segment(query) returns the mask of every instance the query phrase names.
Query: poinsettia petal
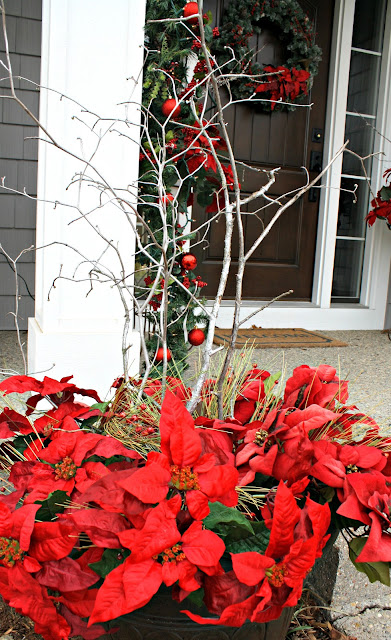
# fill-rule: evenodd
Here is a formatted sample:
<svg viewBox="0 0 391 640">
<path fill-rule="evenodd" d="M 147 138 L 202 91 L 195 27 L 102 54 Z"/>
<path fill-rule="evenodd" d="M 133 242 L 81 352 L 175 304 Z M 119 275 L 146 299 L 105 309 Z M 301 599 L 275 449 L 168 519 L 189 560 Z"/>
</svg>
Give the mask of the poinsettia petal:
<svg viewBox="0 0 391 640">
<path fill-rule="evenodd" d="M 275 497 L 272 526 L 269 543 L 266 553 L 271 557 L 277 558 L 282 557 L 287 553 L 294 539 L 294 528 L 300 518 L 300 510 L 292 493 L 281 480 Z"/>
<path fill-rule="evenodd" d="M 46 640 L 62 640 L 69 637 L 70 629 L 64 618 L 60 615 L 47 595 L 46 589 L 39 584 L 38 582 L 17 563 L 10 571 L 10 583 L 12 586 L 12 596 L 9 600 L 9 604 L 23 614 L 31 618 L 35 624 L 34 626 L 35 632 L 44 636 Z"/>
<path fill-rule="evenodd" d="M 51 560 L 57 560 L 66 557 L 75 546 L 78 541 L 78 534 L 74 527 L 68 524 L 64 524 L 59 522 L 36 522 L 31 539 L 29 551 L 30 555 L 40 562 Z"/>
<path fill-rule="evenodd" d="M 181 536 L 176 525 L 176 517 L 181 506 L 181 497 L 178 495 L 170 500 L 161 502 L 157 507 L 150 509 L 142 529 L 129 529 L 119 534 L 119 538 L 122 546 L 129 548 L 132 552 L 130 559 L 131 563 L 139 562 L 151 557 L 162 552 L 165 548 L 169 548 L 176 544 L 180 540 Z"/>
<path fill-rule="evenodd" d="M 208 498 L 205 494 L 200 491 L 195 490 L 191 490 L 186 492 L 186 504 L 190 514 L 195 520 L 202 520 L 208 515 L 210 511 Z"/>
<path fill-rule="evenodd" d="M 206 473 L 200 473 L 198 478 L 201 491 L 207 495 L 211 501 L 214 501 L 237 486 L 239 474 L 237 469 L 230 465 L 217 465 Z"/>
<path fill-rule="evenodd" d="M 162 406 L 159 426 L 161 437 L 161 451 L 175 464 L 181 467 L 190 466 L 200 457 L 202 449 L 200 437 L 195 429 L 193 418 L 182 403 L 171 391 L 167 390 Z"/>
<path fill-rule="evenodd" d="M 391 562 L 391 536 L 387 531 L 383 531 L 381 520 L 378 515 L 372 512 L 368 514 L 372 521 L 372 523 L 367 541 L 363 549 L 355 561 L 359 562 Z"/>
<path fill-rule="evenodd" d="M 85 589 L 95 584 L 101 578 L 96 574 L 84 572 L 76 561 L 69 557 L 58 560 L 45 562 L 42 569 L 35 576 L 39 583 L 47 587 L 63 592 L 79 590 Z"/>
<path fill-rule="evenodd" d="M 115 549 L 122 547 L 117 534 L 128 529 L 130 525 L 125 518 L 120 514 L 98 509 L 79 509 L 63 517 L 68 521 L 71 521 L 79 533 L 85 532 L 94 544 L 99 547 L 103 547 Z"/>
<path fill-rule="evenodd" d="M 118 481 L 118 485 L 130 493 L 143 502 L 149 504 L 154 504 L 161 501 L 166 497 L 168 490 L 168 484 L 171 478 L 171 474 L 168 469 L 155 462 L 153 462 L 141 468 L 136 471 L 126 479 Z"/>
<path fill-rule="evenodd" d="M 78 614 L 73 613 L 68 607 L 63 604 L 60 607 L 60 612 L 71 627 L 70 637 L 81 636 L 85 640 L 95 640 L 108 632 L 106 630 L 102 625 L 92 625 L 88 629 L 87 622 L 81 619 Z"/>
<path fill-rule="evenodd" d="M 107 621 L 133 611 L 147 604 L 152 597 L 158 590 L 162 581 L 162 568 L 160 564 L 150 559 L 136 564 L 130 564 L 128 557 L 124 563 L 109 573 L 98 592 L 94 609 L 89 622 L 89 627 L 92 623 Z"/>
<path fill-rule="evenodd" d="M 201 565 L 213 567 L 217 565 L 225 550 L 225 545 L 222 539 L 215 533 L 211 531 L 202 529 L 202 522 L 193 522 L 187 530 L 182 536 L 182 549 L 189 561 L 193 564 L 199 566 Z"/>
<path fill-rule="evenodd" d="M 276 564 L 274 559 L 254 551 L 235 554 L 231 554 L 233 569 L 238 579 L 243 583 L 249 586 L 255 586 L 264 578 L 266 569 Z"/>
<path fill-rule="evenodd" d="M 60 603 L 65 604 L 68 609 L 74 614 L 82 618 L 90 616 L 93 610 L 98 590 L 97 588 L 91 589 L 86 588 L 81 590 L 69 591 L 66 593 L 59 596 L 54 596 L 53 600 Z"/>
</svg>

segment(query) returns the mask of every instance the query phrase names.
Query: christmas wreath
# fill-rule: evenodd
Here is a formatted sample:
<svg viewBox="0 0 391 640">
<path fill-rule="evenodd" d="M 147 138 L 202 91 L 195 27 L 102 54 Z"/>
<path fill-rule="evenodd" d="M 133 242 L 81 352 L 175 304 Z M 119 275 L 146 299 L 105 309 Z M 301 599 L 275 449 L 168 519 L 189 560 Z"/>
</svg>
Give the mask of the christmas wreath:
<svg viewBox="0 0 391 640">
<path fill-rule="evenodd" d="M 230 80 L 230 88 L 234 99 L 254 99 L 264 111 L 277 110 L 294 110 L 292 103 L 301 103 L 307 94 L 317 73 L 322 53 L 320 47 L 315 44 L 315 31 L 313 23 L 296 0 L 232 0 L 223 15 L 221 25 L 215 30 L 212 50 L 224 74 L 240 75 Z M 258 35 L 266 28 L 270 28 L 277 33 L 286 53 L 285 65 L 275 67 L 271 65 L 262 66 L 255 61 L 256 51 L 249 43 L 253 35 Z"/>
</svg>

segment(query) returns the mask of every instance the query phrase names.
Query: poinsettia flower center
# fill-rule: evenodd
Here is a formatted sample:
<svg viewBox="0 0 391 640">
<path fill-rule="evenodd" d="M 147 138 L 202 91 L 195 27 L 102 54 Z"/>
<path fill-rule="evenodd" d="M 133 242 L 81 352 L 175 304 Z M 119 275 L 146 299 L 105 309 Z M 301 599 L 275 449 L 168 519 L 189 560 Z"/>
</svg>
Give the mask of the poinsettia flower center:
<svg viewBox="0 0 391 640">
<path fill-rule="evenodd" d="M 177 465 L 171 465 L 170 469 L 171 471 L 171 480 L 170 482 L 172 486 L 180 490 L 186 491 L 189 490 L 199 490 L 200 488 L 197 472 L 193 471 L 190 466 L 180 467 Z"/>
<path fill-rule="evenodd" d="M 15 565 L 15 563 L 23 557 L 23 552 L 20 548 L 19 542 L 13 538 L 0 537 L 0 564 L 7 567 L 11 567 Z"/>
<path fill-rule="evenodd" d="M 53 423 L 48 423 L 48 424 L 44 426 L 43 431 L 44 436 L 48 436 L 51 435 L 54 426 Z"/>
<path fill-rule="evenodd" d="M 266 575 L 270 584 L 276 587 L 281 587 L 284 583 L 284 577 L 287 573 L 287 567 L 285 563 L 280 563 L 282 564 L 275 565 L 266 570 Z"/>
<path fill-rule="evenodd" d="M 160 554 L 154 555 L 152 559 L 158 560 L 159 558 L 163 565 L 166 562 L 177 564 L 179 562 L 183 561 L 186 557 L 182 550 L 182 544 L 177 544 L 172 547 L 164 549 L 164 551 Z"/>
<path fill-rule="evenodd" d="M 346 473 L 349 474 L 353 473 L 357 473 L 359 470 L 357 466 L 353 464 L 348 464 L 346 468 Z"/>
<path fill-rule="evenodd" d="M 73 460 L 69 456 L 65 456 L 59 463 L 54 464 L 56 479 L 61 479 L 68 480 L 72 478 L 76 475 L 77 467 Z"/>
<path fill-rule="evenodd" d="M 268 437 L 268 431 L 264 430 L 265 429 L 261 429 L 257 431 L 255 435 L 254 443 L 260 446 L 262 446 L 264 444 Z"/>
</svg>

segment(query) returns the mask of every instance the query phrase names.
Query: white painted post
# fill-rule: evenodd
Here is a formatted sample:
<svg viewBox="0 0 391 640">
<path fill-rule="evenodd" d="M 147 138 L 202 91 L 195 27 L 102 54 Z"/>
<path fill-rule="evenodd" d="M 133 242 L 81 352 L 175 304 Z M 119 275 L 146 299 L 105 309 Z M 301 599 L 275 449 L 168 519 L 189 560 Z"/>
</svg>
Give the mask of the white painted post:
<svg viewBox="0 0 391 640">
<path fill-rule="evenodd" d="M 57 91 L 41 89 L 40 120 L 59 144 L 91 162 L 99 172 L 52 146 L 43 134 L 39 144 L 36 283 L 36 317 L 29 320 L 29 372 L 58 377 L 73 374 L 77 384 L 96 388 L 104 395 L 115 377 L 122 372 L 122 356 L 121 347 L 124 313 L 117 290 L 109 283 L 96 283 L 90 292 L 89 274 L 91 263 L 81 264 L 82 258 L 73 250 L 55 242 L 62 242 L 75 248 L 89 260 L 101 259 L 107 269 L 119 276 L 121 271 L 117 255 L 101 239 L 96 232 L 97 227 L 120 249 L 125 261 L 126 282 L 131 284 L 134 267 L 134 235 L 129 221 L 116 204 L 111 203 L 109 192 L 100 193 L 95 187 L 77 180 L 68 187 L 73 177 L 83 171 L 86 178 L 92 176 L 94 180 L 105 181 L 116 189 L 130 189 L 124 194 L 130 199 L 138 177 L 140 127 L 141 73 L 143 58 L 143 30 L 145 18 L 145 0 L 119 0 L 109 4 L 104 0 L 68 0 L 62 3 L 55 0 L 43 0 L 41 85 Z M 139 333 L 129 331 L 131 374 L 136 374 L 139 366 Z M 102 203 L 106 205 L 83 219 L 73 206 L 79 204 L 84 213 L 94 209 Z M 96 122 L 93 134 L 80 120 Z M 84 112 L 80 105 L 105 119 L 101 120 Z M 127 119 L 126 123 L 112 125 L 114 119 Z M 53 281 L 61 273 L 67 280 L 59 279 L 51 289 Z M 62 98 L 62 94 L 74 98 L 79 104 Z M 70 207 L 54 205 L 53 201 L 67 203 Z M 98 137 L 104 135 L 96 152 Z"/>
</svg>

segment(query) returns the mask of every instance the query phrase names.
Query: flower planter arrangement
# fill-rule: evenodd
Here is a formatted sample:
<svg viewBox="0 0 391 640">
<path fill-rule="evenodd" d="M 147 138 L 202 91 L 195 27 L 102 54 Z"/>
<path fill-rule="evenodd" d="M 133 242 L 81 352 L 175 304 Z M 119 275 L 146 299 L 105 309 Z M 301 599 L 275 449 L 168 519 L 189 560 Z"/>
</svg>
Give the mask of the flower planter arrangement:
<svg viewBox="0 0 391 640">
<path fill-rule="evenodd" d="M 9 488 L 0 497 L 0 593 L 9 604 L 35 621 L 35 630 L 49 640 L 61 640 L 77 634 L 89 640 L 101 636 L 124 615 L 133 634 L 144 614 L 149 620 L 160 597 L 173 601 L 179 623 L 189 630 L 190 619 L 197 623 L 198 633 L 222 625 L 228 637 L 242 638 L 238 628 L 263 635 L 265 623 L 285 616 L 285 635 L 290 609 L 299 601 L 305 579 L 334 531 L 344 529 L 356 568 L 389 585 L 391 484 L 390 440 L 381 436 L 376 422 L 348 404 L 347 382 L 339 380 L 332 366 L 298 367 L 280 392 L 278 377 L 255 367 L 236 367 L 237 376 L 227 376 L 224 391 L 224 420 L 216 419 L 215 379 L 206 381 L 197 410 L 191 415 L 185 407 L 191 392 L 180 379 L 168 378 L 165 390 L 160 380 L 151 378 L 139 399 L 139 383 L 116 381 L 113 402 L 88 406 L 74 399 L 77 393 L 100 401 L 95 391 L 76 388 L 68 379 L 39 381 L 27 376 L 13 376 L 0 383 L 5 402 L 9 394 L 32 392 L 24 412 L 5 407 L 0 421 L 1 457 L 9 466 Z M 51 410 L 38 411 L 43 399 L 51 401 Z"/>
</svg>

